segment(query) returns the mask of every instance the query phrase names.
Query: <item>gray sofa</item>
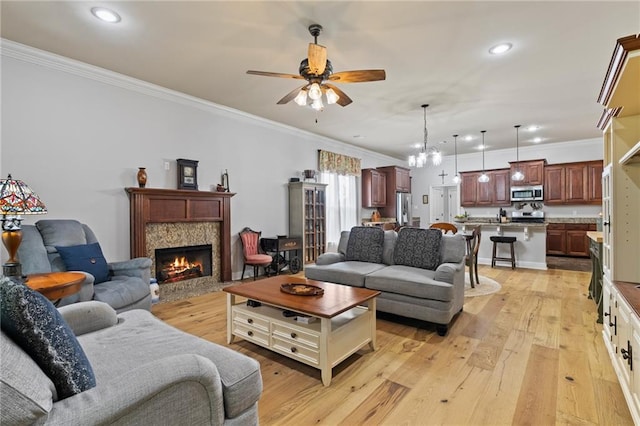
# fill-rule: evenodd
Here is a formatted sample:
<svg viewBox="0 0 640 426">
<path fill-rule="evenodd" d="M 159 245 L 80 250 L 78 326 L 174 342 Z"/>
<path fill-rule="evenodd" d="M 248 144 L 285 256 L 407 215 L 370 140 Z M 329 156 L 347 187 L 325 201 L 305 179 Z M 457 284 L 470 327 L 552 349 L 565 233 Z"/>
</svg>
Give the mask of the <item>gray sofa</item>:
<svg viewBox="0 0 640 426">
<path fill-rule="evenodd" d="M 463 309 L 464 294 L 465 238 L 459 235 L 443 235 L 440 230 L 413 228 L 401 228 L 397 234 L 394 230 L 385 231 L 376 227 L 355 227 L 350 231 L 342 231 L 337 253 L 326 253 L 317 258 L 315 265 L 305 266 L 305 276 L 310 279 L 378 290 L 382 293 L 377 300 L 377 310 L 402 316 L 435 323 L 438 334 L 444 336 L 453 317 Z"/>
<path fill-rule="evenodd" d="M 55 220 L 40 220 L 34 225 L 22 225 L 23 239 L 18 251 L 18 256 L 22 266 L 23 275 L 39 273 L 66 271 L 67 269 L 56 247 L 71 247 L 97 243 L 98 241 L 92 230 L 86 225 L 74 220 L 53 219 Z M 118 313 L 133 309 L 143 309 L 150 310 L 151 306 L 150 279 L 151 258 L 136 258 L 130 260 L 108 263 L 109 280 L 101 283 L 95 283 L 95 277 L 88 273 L 79 293 L 62 299 L 57 306 L 62 306 L 81 301 L 95 300 L 105 302 L 115 309 Z"/>
<path fill-rule="evenodd" d="M 68 305 L 58 310 L 76 336 L 93 370 L 96 386 L 62 399 L 58 399 L 55 386 L 50 378 L 28 354 L 3 331 L 0 336 L 0 424 L 6 425 L 46 424 L 51 425 L 95 425 L 99 424 L 138 425 L 254 425 L 258 423 L 257 405 L 262 391 L 262 379 L 258 362 L 240 353 L 177 330 L 154 317 L 149 311 L 132 310 L 119 314 L 102 302 L 91 301 Z"/>
</svg>

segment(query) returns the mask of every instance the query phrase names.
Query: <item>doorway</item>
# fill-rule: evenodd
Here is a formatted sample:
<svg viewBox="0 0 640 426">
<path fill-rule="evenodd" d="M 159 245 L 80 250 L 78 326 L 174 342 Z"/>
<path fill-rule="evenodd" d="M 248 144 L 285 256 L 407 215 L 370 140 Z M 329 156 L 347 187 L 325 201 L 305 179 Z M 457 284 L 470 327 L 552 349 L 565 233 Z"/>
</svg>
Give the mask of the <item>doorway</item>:
<svg viewBox="0 0 640 426">
<path fill-rule="evenodd" d="M 455 214 L 458 214 L 459 205 L 458 186 L 456 185 L 452 185 L 450 186 L 431 186 L 430 191 L 430 197 L 431 201 L 430 206 L 430 213 L 431 223 L 438 222 L 453 222 Z"/>
</svg>

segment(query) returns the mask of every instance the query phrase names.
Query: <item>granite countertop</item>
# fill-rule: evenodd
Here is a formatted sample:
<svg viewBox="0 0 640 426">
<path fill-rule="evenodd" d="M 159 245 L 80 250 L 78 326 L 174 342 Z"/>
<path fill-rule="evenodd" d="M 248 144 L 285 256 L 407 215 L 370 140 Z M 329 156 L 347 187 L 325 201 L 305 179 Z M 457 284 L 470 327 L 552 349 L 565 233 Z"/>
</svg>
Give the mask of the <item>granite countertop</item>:
<svg viewBox="0 0 640 426">
<path fill-rule="evenodd" d="M 507 228 L 525 227 L 534 228 L 545 228 L 547 225 L 547 223 L 530 222 L 505 222 L 499 223 L 494 220 L 493 222 L 486 220 L 487 221 L 473 219 L 466 222 L 454 222 L 455 225 L 459 227 L 463 226 L 499 226 Z"/>
<path fill-rule="evenodd" d="M 587 233 L 587 237 L 597 243 L 602 243 L 603 241 L 603 233 L 599 231 L 588 231 Z"/>
</svg>

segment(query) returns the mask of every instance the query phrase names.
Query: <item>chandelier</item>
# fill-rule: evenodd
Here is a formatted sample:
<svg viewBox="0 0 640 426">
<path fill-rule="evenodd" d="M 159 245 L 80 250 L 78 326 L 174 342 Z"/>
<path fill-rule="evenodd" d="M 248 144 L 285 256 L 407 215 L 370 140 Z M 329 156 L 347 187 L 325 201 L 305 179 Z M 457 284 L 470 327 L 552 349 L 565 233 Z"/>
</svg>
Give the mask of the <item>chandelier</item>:
<svg viewBox="0 0 640 426">
<path fill-rule="evenodd" d="M 416 167 L 420 168 L 425 166 L 430 159 L 433 165 L 440 165 L 442 161 L 442 155 L 436 146 L 428 146 L 428 134 L 426 122 L 426 108 L 430 105 L 426 104 L 421 105 L 424 111 L 424 136 L 423 145 L 417 155 L 410 155 L 408 159 L 408 163 L 410 167 Z"/>
</svg>

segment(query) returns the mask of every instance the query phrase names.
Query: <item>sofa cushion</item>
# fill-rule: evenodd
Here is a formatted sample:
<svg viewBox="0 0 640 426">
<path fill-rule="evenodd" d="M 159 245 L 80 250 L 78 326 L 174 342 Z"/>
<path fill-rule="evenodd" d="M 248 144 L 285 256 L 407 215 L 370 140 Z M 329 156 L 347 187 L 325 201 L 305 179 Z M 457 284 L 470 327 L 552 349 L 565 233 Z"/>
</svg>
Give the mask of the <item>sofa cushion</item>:
<svg viewBox="0 0 640 426">
<path fill-rule="evenodd" d="M 140 301 L 150 296 L 149 282 L 145 283 L 141 278 L 117 275 L 112 277 L 110 281 L 94 287 L 94 300 L 100 301 L 108 304 L 118 311 L 128 306 L 133 305 Z"/>
<path fill-rule="evenodd" d="M 23 424 L 35 424 L 36 420 L 44 416 L 52 409 L 55 392 L 55 387 L 51 381 L 31 358 L 12 340 L 3 332 L 0 335 L 0 369 L 2 373 L 0 379 L 0 424 L 6 425 Z"/>
<path fill-rule="evenodd" d="M 346 258 L 347 261 L 355 261 L 377 263 L 382 263 L 382 259 L 384 238 L 384 231 L 380 228 L 376 227 L 356 226 L 351 229 L 347 245 Z"/>
<path fill-rule="evenodd" d="M 383 264 L 390 265 L 394 264 L 393 257 L 394 259 L 394 254 L 395 246 L 397 238 L 397 233 L 393 229 L 384 231 L 383 256 Z"/>
<path fill-rule="evenodd" d="M 435 270 L 440 262 L 440 244 L 442 236 L 442 232 L 437 229 L 405 228 L 401 228 L 398 234 L 394 252 L 394 264 L 399 265 L 411 266 L 424 269 Z"/>
<path fill-rule="evenodd" d="M 231 349 L 182 332 L 158 319 L 148 311 L 140 310 L 131 310 L 118 315 L 119 323 L 115 326 L 77 337 L 94 365 L 97 380 L 108 385 L 130 371 L 133 365 L 153 362 L 153 354 L 157 354 L 163 358 L 188 353 L 203 356 L 214 363 L 220 375 L 226 418 L 234 418 L 253 406 L 260 397 L 262 390 L 262 381 L 259 362 Z"/>
<path fill-rule="evenodd" d="M 466 241 L 462 235 L 458 234 L 454 235 L 443 235 L 441 240 L 440 257 L 441 255 L 440 263 L 457 263 L 461 262 L 465 255 L 466 247 Z"/>
<path fill-rule="evenodd" d="M 366 277 L 365 284 L 366 288 L 391 293 L 402 294 L 408 296 L 424 299 L 430 299 L 448 302 L 454 299 L 454 289 L 452 284 L 435 280 L 435 271 L 403 265 L 392 265 L 384 268 L 370 274 Z"/>
<path fill-rule="evenodd" d="M 52 253 L 56 251 L 55 246 L 70 246 L 86 244 L 87 242 L 84 229 L 81 223 L 75 220 L 40 220 L 35 224 L 38 229 L 42 237 L 43 241 L 48 253 Z"/>
<path fill-rule="evenodd" d="M 98 242 L 92 244 L 87 244 L 71 246 L 57 246 L 55 247 L 63 261 L 67 270 L 72 271 L 81 271 L 89 273 L 94 276 L 94 284 L 98 284 L 109 280 L 109 267 Z"/>
<path fill-rule="evenodd" d="M 353 286 L 356 287 L 365 287 L 365 279 L 368 274 L 383 269 L 386 265 L 379 263 L 373 263 L 354 261 L 346 261 L 325 265 L 311 265 L 305 266 L 305 277 L 309 279 Z"/>
<path fill-rule="evenodd" d="M 0 310 L 2 330 L 18 344 L 34 360 L 53 382 L 57 391 L 58 398 L 63 399 L 96 386 L 96 383 L 92 368 L 83 350 L 80 346 L 74 334 L 52 303 L 40 294 L 32 290 L 22 283 L 17 283 L 4 278 L 0 283 Z"/>
</svg>

